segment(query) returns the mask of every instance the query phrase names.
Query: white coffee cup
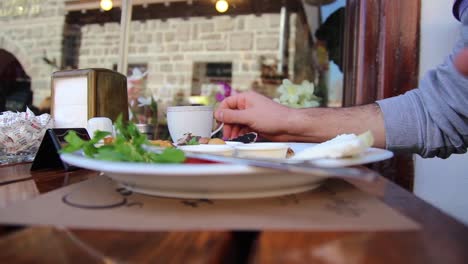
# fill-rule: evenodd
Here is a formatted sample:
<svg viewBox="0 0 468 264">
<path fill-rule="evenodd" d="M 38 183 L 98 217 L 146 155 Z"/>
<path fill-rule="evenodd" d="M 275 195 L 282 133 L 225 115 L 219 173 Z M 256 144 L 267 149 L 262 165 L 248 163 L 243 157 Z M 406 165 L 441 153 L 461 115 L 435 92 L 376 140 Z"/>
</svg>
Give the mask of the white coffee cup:
<svg viewBox="0 0 468 264">
<path fill-rule="evenodd" d="M 94 134 L 94 132 L 98 130 L 103 131 L 110 132 L 112 136 L 113 134 L 113 127 L 111 119 L 110 119 L 106 117 L 95 117 L 88 120 L 87 129 L 90 138 L 93 138 Z"/>
<path fill-rule="evenodd" d="M 173 141 L 177 142 L 178 139 L 182 138 L 184 134 L 189 133 L 195 136 L 210 138 L 222 129 L 223 123 L 213 131 L 214 109 L 212 106 L 174 106 L 167 108 L 167 121 L 169 132 Z"/>
</svg>

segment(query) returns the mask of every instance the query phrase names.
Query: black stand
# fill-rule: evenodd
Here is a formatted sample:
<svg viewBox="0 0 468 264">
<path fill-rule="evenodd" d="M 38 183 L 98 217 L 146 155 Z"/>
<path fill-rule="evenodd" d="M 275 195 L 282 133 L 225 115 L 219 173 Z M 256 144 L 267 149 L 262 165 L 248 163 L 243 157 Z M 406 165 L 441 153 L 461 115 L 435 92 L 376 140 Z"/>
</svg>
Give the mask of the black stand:
<svg viewBox="0 0 468 264">
<path fill-rule="evenodd" d="M 67 171 L 76 170 L 77 168 L 66 163 L 62 161 L 59 154 L 59 150 L 61 149 L 63 144 L 66 144 L 64 138 L 70 130 L 74 130 L 80 138 L 86 140 L 90 140 L 87 130 L 84 128 L 61 128 L 59 129 L 48 129 L 45 134 L 35 158 L 32 165 L 31 169 L 32 171 L 42 169 L 61 168 Z"/>
</svg>

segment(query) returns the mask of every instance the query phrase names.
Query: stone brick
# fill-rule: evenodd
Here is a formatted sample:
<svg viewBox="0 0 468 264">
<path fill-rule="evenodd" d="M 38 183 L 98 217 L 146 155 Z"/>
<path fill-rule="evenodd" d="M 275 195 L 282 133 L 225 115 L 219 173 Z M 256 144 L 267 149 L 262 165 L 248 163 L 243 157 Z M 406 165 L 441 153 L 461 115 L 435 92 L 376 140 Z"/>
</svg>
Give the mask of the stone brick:
<svg viewBox="0 0 468 264">
<path fill-rule="evenodd" d="M 202 51 L 203 49 L 203 43 L 186 43 L 181 45 L 181 50 L 184 51 L 189 52 L 198 51 Z"/>
<path fill-rule="evenodd" d="M 154 34 L 152 38 L 154 43 L 162 43 L 163 39 L 163 36 L 162 32 L 158 32 L 154 33 Z"/>
<path fill-rule="evenodd" d="M 224 17 L 214 20 L 216 31 L 221 32 L 231 31 L 234 30 L 235 26 L 235 19 L 234 19 L 230 17 Z"/>
<path fill-rule="evenodd" d="M 181 84 L 182 82 L 183 84 L 183 77 L 182 79 L 180 75 L 178 75 L 171 74 L 166 76 L 166 80 L 168 84 L 177 85 Z"/>
<path fill-rule="evenodd" d="M 166 55 L 164 56 L 159 56 L 155 57 L 156 62 L 167 62 L 171 60 L 171 57 Z"/>
<path fill-rule="evenodd" d="M 85 49 L 87 48 L 83 49 L 83 48 L 81 49 L 80 50 L 80 56 L 86 56 L 90 54 L 91 52 L 91 50 L 89 49 Z"/>
<path fill-rule="evenodd" d="M 138 53 L 143 54 L 149 53 L 148 52 L 148 46 L 144 45 L 146 46 L 142 46 L 138 48 Z"/>
<path fill-rule="evenodd" d="M 106 23 L 104 26 L 104 28 L 105 32 L 110 33 L 112 33 L 119 32 L 120 28 L 120 27 L 119 23 Z"/>
<path fill-rule="evenodd" d="M 44 34 L 43 29 L 42 27 L 35 27 L 32 31 L 30 36 L 35 39 L 41 38 L 43 35 Z"/>
<path fill-rule="evenodd" d="M 165 48 L 166 52 L 178 52 L 180 49 L 179 44 L 168 44 L 170 45 L 166 45 Z"/>
<path fill-rule="evenodd" d="M 173 65 L 169 63 L 165 63 L 167 64 L 161 64 L 160 67 L 160 71 L 163 72 L 167 73 L 168 72 L 172 72 L 173 70 Z"/>
<path fill-rule="evenodd" d="M 158 29 L 162 30 L 166 30 L 170 29 L 170 25 L 168 21 L 166 21 L 158 20 L 159 24 L 158 22 Z"/>
<path fill-rule="evenodd" d="M 267 15 L 255 16 L 257 15 L 251 15 L 246 18 L 246 28 L 248 28 L 250 30 L 255 30 L 260 29 L 258 30 L 263 30 L 269 27 L 269 21 Z"/>
<path fill-rule="evenodd" d="M 148 52 L 151 53 L 161 53 L 165 51 L 164 46 L 157 44 L 151 44 L 153 45 L 149 45 L 149 49 Z"/>
<path fill-rule="evenodd" d="M 165 84 L 164 83 L 164 79 L 162 75 L 160 74 L 156 74 L 156 73 L 154 74 L 149 74 L 148 77 L 148 83 L 159 85 Z M 153 69 L 154 70 L 149 70 L 152 72 L 158 72 Z"/>
<path fill-rule="evenodd" d="M 233 50 L 249 50 L 253 49 L 253 33 L 247 32 L 243 32 L 245 33 L 235 33 L 231 35 L 230 40 L 230 49 Z"/>
<path fill-rule="evenodd" d="M 173 32 L 166 32 L 164 35 L 164 41 L 167 42 L 171 42 L 175 40 L 175 33 Z"/>
<path fill-rule="evenodd" d="M 135 40 L 136 38 L 136 41 L 140 44 L 147 44 L 152 42 L 152 35 L 148 33 L 144 33 L 136 35 Z"/>
<path fill-rule="evenodd" d="M 191 40 L 198 40 L 199 36 L 199 25 L 197 24 L 193 24 L 192 27 L 193 27 L 191 33 Z"/>
<path fill-rule="evenodd" d="M 190 38 L 191 31 L 191 27 L 190 24 L 186 23 L 182 23 L 184 24 L 180 24 L 176 25 L 176 29 L 175 33 L 176 40 L 181 41 L 188 41 Z"/>
<path fill-rule="evenodd" d="M 106 40 L 118 43 L 119 39 L 119 36 L 117 35 L 105 35 L 104 38 Z"/>
<path fill-rule="evenodd" d="M 152 20 L 148 20 L 147 22 L 149 27 L 154 30 L 159 29 L 159 28 L 161 21 L 159 20 L 154 19 Z"/>
<path fill-rule="evenodd" d="M 255 72 L 259 72 L 260 70 L 260 63 L 258 62 L 254 62 L 250 63 L 250 70 Z"/>
<path fill-rule="evenodd" d="M 96 65 L 98 62 L 99 61 L 95 58 L 88 58 L 90 59 L 86 59 L 88 60 L 86 61 L 88 65 Z"/>
<path fill-rule="evenodd" d="M 237 17 L 237 24 L 236 29 L 239 31 L 244 30 L 245 26 L 245 21 L 244 17 Z"/>
<path fill-rule="evenodd" d="M 206 45 L 206 50 L 211 51 L 223 51 L 227 49 L 227 43 L 226 43 L 222 41 L 218 41 L 214 42 L 207 42 Z"/>
<path fill-rule="evenodd" d="M 247 60 L 252 60 L 254 57 L 255 56 L 251 53 L 245 53 L 243 56 L 244 59 Z"/>
<path fill-rule="evenodd" d="M 210 21 L 211 22 L 207 22 L 199 24 L 201 34 L 202 33 L 210 33 L 214 31 L 214 23 Z"/>
<path fill-rule="evenodd" d="M 173 55 L 172 57 L 172 61 L 179 61 L 184 60 L 184 55 L 180 54 L 176 54 L 178 55 Z"/>
<path fill-rule="evenodd" d="M 218 33 L 211 33 L 207 34 L 201 34 L 200 39 L 203 40 L 221 40 L 222 38 L 222 34 Z"/>
<path fill-rule="evenodd" d="M 280 28 L 281 18 L 280 14 L 270 14 L 268 15 L 269 27 L 272 28 Z"/>
<path fill-rule="evenodd" d="M 276 37 L 261 37 L 263 38 L 258 38 L 256 41 L 256 46 L 258 50 L 273 50 L 278 49 L 279 43 L 279 39 Z"/>
<path fill-rule="evenodd" d="M 192 68 L 192 65 L 187 63 L 176 63 L 174 69 L 174 70 L 176 73 L 183 72 L 191 72 Z"/>
<path fill-rule="evenodd" d="M 140 32 L 142 30 L 142 26 L 140 21 L 132 21 L 130 25 L 130 28 L 131 32 Z"/>
<path fill-rule="evenodd" d="M 100 57 L 98 56 L 100 56 L 104 53 L 104 49 L 102 48 L 96 48 L 94 49 L 93 50 L 92 55 Z"/>
<path fill-rule="evenodd" d="M 103 34 L 104 32 L 104 27 L 98 24 L 93 24 L 89 26 L 89 32 L 93 34 Z"/>
</svg>

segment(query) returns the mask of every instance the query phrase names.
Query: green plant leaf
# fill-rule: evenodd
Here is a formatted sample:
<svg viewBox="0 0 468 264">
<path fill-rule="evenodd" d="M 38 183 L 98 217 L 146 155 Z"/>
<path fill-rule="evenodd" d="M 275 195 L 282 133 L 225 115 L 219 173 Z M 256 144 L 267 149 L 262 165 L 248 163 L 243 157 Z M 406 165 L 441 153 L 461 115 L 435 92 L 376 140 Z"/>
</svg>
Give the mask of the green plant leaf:
<svg viewBox="0 0 468 264">
<path fill-rule="evenodd" d="M 65 140 L 68 144 L 62 148 L 61 153 L 69 153 L 82 149 L 86 156 L 98 159 L 110 161 L 142 162 L 153 163 L 181 163 L 185 161 L 185 155 L 181 150 L 169 148 L 165 150 L 160 154 L 147 151 L 142 146 L 149 143 L 145 134 L 140 133 L 135 124 L 130 122 L 125 125 L 120 114 L 115 123 L 116 131 L 116 135 L 112 144 L 108 145 L 97 146 L 98 143 L 111 133 L 100 131 L 96 131 L 92 139 L 88 141 L 83 140 L 77 135 L 75 131 L 71 131 L 66 135 Z M 194 143 L 198 144 L 195 139 Z"/>
</svg>

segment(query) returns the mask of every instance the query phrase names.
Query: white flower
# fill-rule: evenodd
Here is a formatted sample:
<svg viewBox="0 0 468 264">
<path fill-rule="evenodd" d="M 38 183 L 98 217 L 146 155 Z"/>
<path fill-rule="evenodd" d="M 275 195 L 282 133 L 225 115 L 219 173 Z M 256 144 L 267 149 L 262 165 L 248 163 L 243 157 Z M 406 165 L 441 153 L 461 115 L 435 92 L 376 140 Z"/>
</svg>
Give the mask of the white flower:
<svg viewBox="0 0 468 264">
<path fill-rule="evenodd" d="M 296 108 L 309 107 L 316 107 L 320 105 L 320 101 L 321 99 L 314 95 L 314 84 L 306 80 L 299 85 L 294 84 L 286 78 L 278 88 L 279 97 L 275 101 L 288 106 Z"/>
<path fill-rule="evenodd" d="M 129 82 L 130 81 L 135 81 L 140 80 L 147 76 L 148 72 L 148 71 L 143 72 L 138 68 L 136 67 L 132 69 L 132 75 L 127 78 Z"/>
<path fill-rule="evenodd" d="M 138 107 L 149 106 L 151 105 L 151 99 L 153 98 L 149 97 L 145 98 L 143 97 L 139 97 L 138 100 Z"/>
</svg>

